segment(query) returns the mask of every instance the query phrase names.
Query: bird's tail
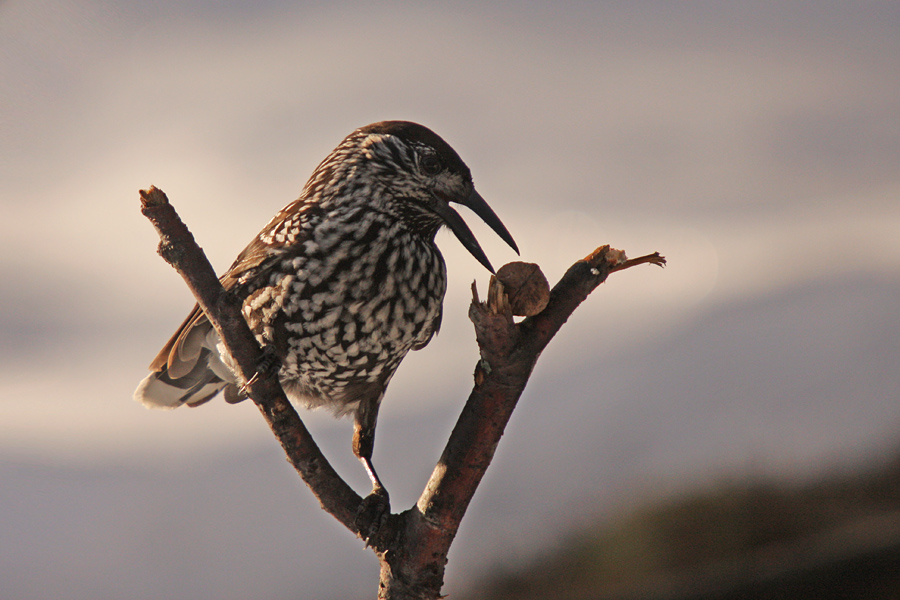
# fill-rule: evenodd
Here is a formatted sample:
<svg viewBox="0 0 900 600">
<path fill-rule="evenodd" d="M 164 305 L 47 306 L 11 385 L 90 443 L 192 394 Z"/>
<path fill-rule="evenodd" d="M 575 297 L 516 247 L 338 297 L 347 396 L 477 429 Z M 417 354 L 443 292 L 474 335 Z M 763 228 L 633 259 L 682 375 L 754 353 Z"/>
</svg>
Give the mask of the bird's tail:
<svg viewBox="0 0 900 600">
<path fill-rule="evenodd" d="M 162 371 L 153 372 L 141 381 L 134 394 L 134 399 L 149 408 L 175 408 L 186 404 L 190 406 L 197 406 L 209 400 L 229 384 L 221 379 L 209 367 L 206 360 L 200 359 L 192 370 L 183 376 L 178 378 L 171 377 L 167 368 L 163 367 Z"/>
<path fill-rule="evenodd" d="M 231 403 L 240 401 L 246 397 L 235 384 L 234 376 L 219 356 L 218 337 L 215 331 L 198 306 L 193 311 L 151 364 L 151 373 L 141 381 L 134 394 L 134 399 L 149 408 L 174 408 L 184 405 L 197 406 L 206 402 L 224 389 L 226 400 Z"/>
</svg>

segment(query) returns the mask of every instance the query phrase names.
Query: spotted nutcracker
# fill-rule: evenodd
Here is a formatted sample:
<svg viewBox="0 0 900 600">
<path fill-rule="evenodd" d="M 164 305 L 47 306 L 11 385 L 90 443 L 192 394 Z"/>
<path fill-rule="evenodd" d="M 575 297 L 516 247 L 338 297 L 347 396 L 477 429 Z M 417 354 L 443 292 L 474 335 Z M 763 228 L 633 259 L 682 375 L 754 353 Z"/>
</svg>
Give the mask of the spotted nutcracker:
<svg viewBox="0 0 900 600">
<path fill-rule="evenodd" d="M 243 251 L 220 280 L 224 288 L 242 299 L 244 316 L 260 343 L 280 360 L 279 378 L 290 400 L 308 408 L 327 407 L 338 416 L 354 415 L 353 451 L 365 467 L 373 485 L 373 494 L 388 496 L 371 463 L 377 413 L 387 385 L 407 351 L 422 349 L 439 329 L 446 286 L 446 267 L 435 241 L 436 232 L 445 224 L 481 264 L 494 271 L 475 237 L 450 202 L 469 207 L 518 253 L 513 237 L 473 186 L 470 170 L 451 147 L 431 130 L 411 122 L 386 121 L 359 128 L 342 141 L 315 170 L 299 198 L 282 209 Z M 196 307 L 150 365 L 151 373 L 138 385 L 134 398 L 148 407 L 198 406 L 222 391 L 227 402 L 238 402 L 245 397 L 233 372 L 231 359 L 202 310 Z"/>
</svg>

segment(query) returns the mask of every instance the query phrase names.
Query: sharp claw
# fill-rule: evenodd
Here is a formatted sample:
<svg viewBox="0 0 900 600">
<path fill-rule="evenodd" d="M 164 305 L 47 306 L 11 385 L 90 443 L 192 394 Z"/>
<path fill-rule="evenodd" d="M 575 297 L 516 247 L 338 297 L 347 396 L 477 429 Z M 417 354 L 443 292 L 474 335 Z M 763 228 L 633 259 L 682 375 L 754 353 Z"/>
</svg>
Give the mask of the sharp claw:
<svg viewBox="0 0 900 600">
<path fill-rule="evenodd" d="M 261 379 L 270 377 L 276 374 L 280 370 L 281 362 L 274 349 L 270 346 L 265 346 L 261 357 L 257 365 L 257 369 L 253 376 L 243 385 L 239 389 L 240 394 L 247 396 L 249 395 L 248 391 L 250 387 Z"/>
<path fill-rule="evenodd" d="M 360 535 L 364 539 L 366 549 L 372 544 L 372 540 L 386 524 L 390 513 L 389 495 L 383 487 L 374 487 L 370 494 L 362 500 L 357 510 L 355 522 Z"/>
</svg>

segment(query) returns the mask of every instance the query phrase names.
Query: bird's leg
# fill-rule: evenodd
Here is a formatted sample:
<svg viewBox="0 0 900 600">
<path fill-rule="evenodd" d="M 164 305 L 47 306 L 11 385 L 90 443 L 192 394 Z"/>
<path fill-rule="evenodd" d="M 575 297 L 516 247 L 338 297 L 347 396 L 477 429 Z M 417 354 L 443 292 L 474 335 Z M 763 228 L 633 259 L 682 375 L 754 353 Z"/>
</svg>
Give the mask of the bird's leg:
<svg viewBox="0 0 900 600">
<path fill-rule="evenodd" d="M 386 522 L 390 512 L 389 494 L 377 474 L 371 461 L 374 445 L 374 434 L 380 397 L 372 401 L 362 401 L 354 422 L 353 451 L 363 465 L 372 483 L 373 487 L 369 495 L 362 500 L 357 512 L 356 523 L 361 535 L 368 545 L 370 540 Z"/>
<path fill-rule="evenodd" d="M 376 494 L 388 497 L 388 493 L 382 483 L 375 470 L 370 457 L 360 456 L 359 458 L 363 465 L 373 485 L 372 494 Z"/>
</svg>

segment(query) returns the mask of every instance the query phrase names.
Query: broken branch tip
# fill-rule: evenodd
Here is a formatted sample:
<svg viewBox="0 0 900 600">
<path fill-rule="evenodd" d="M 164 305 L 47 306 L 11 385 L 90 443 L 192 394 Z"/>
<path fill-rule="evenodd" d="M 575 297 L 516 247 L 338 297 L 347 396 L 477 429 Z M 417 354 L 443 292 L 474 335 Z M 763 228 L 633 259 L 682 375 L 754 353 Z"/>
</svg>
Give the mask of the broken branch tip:
<svg viewBox="0 0 900 600">
<path fill-rule="evenodd" d="M 169 200 L 164 192 L 155 186 L 151 185 L 149 189 L 139 191 L 141 197 L 142 207 L 152 207 L 161 206 L 169 204 Z"/>
</svg>

